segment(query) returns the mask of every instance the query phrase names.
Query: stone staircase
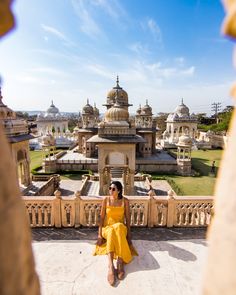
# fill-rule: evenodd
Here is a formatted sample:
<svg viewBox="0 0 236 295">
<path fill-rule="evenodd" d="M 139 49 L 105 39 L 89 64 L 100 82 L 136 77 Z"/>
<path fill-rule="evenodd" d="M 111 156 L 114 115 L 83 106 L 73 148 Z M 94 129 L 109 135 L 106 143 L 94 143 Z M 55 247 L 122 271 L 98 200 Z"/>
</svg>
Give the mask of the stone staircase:
<svg viewBox="0 0 236 295">
<path fill-rule="evenodd" d="M 121 167 L 112 167 L 111 170 L 112 179 L 117 178 L 122 178 L 123 168 Z"/>
</svg>

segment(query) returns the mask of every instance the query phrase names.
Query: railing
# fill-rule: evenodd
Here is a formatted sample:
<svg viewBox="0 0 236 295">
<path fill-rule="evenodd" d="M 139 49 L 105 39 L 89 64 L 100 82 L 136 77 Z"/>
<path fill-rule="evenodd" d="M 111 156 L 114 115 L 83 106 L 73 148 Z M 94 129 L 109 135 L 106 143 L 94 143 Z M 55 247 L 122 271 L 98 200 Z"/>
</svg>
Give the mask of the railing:
<svg viewBox="0 0 236 295">
<path fill-rule="evenodd" d="M 214 210 L 213 197 L 190 196 L 186 197 L 174 196 L 172 192 L 169 192 L 168 196 L 163 197 L 155 196 L 128 196 L 130 204 L 130 212 L 131 226 L 136 227 L 204 227 L 209 226 Z M 102 197 L 98 197 L 80 196 L 79 191 L 73 197 L 63 197 L 58 189 L 53 196 L 23 197 L 23 198 L 31 227 L 77 227 L 81 226 L 88 227 L 95 227 L 99 225 Z"/>
</svg>

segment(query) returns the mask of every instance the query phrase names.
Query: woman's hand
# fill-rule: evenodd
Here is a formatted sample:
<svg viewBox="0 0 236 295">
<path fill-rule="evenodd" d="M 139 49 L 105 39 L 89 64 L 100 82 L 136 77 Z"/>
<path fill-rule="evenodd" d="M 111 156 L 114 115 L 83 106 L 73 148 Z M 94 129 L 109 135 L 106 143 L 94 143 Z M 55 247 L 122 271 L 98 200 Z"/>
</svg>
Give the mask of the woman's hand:
<svg viewBox="0 0 236 295">
<path fill-rule="evenodd" d="M 102 236 L 98 236 L 97 243 L 95 243 L 99 246 L 101 246 L 104 242 L 104 240 Z"/>
</svg>

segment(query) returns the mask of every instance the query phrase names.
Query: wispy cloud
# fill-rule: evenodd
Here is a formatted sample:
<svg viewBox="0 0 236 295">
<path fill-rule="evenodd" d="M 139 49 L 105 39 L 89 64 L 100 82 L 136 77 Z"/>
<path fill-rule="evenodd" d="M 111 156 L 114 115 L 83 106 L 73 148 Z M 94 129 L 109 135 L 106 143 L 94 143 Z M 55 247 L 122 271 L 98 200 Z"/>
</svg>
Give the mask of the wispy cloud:
<svg viewBox="0 0 236 295">
<path fill-rule="evenodd" d="M 147 21 L 147 26 L 153 36 L 154 39 L 158 42 L 162 43 L 162 35 L 161 30 L 157 23 L 151 18 L 150 17 Z"/>
<path fill-rule="evenodd" d="M 87 35 L 92 38 L 96 38 L 99 36 L 103 35 L 102 31 L 99 26 L 94 19 L 88 9 L 85 3 L 90 3 L 82 0 L 72 0 L 72 4 L 74 11 L 78 18 L 80 22 L 80 30 Z"/>
<path fill-rule="evenodd" d="M 60 40 L 63 41 L 64 45 L 69 46 L 75 46 L 75 43 L 70 40 L 64 35 L 66 34 L 64 34 L 55 28 L 54 27 L 43 24 L 41 24 L 41 27 L 45 32 L 50 34 L 54 36 Z M 46 36 L 44 36 L 44 40 L 47 41 L 48 41 L 48 37 Z"/>
<path fill-rule="evenodd" d="M 129 45 L 128 46 L 129 49 L 134 52 L 138 54 L 149 54 L 150 52 L 150 51 L 147 44 L 144 45 L 140 42 L 136 42 L 134 43 L 133 43 Z"/>
<path fill-rule="evenodd" d="M 52 34 L 58 38 L 62 40 L 67 41 L 67 39 L 65 35 L 58 30 L 50 26 L 44 25 L 46 24 L 41 24 L 41 27 L 44 31 L 49 33 Z"/>
<path fill-rule="evenodd" d="M 105 78 L 112 79 L 112 78 L 114 74 L 112 71 L 111 71 L 106 67 L 102 65 L 98 64 L 88 64 L 90 65 L 86 65 L 85 68 L 87 71 L 93 74 L 95 74 L 101 76 Z"/>
<path fill-rule="evenodd" d="M 124 9 L 121 5 L 117 0 L 92 0 L 92 4 L 93 4 L 100 7 L 106 13 L 112 18 L 117 20 L 118 19 L 122 17 L 127 15 L 126 11 Z"/>
<path fill-rule="evenodd" d="M 27 70 L 30 72 L 42 74 L 46 74 L 54 76 L 67 76 L 67 73 L 64 71 L 49 67 L 34 67 L 34 68 Z"/>
</svg>

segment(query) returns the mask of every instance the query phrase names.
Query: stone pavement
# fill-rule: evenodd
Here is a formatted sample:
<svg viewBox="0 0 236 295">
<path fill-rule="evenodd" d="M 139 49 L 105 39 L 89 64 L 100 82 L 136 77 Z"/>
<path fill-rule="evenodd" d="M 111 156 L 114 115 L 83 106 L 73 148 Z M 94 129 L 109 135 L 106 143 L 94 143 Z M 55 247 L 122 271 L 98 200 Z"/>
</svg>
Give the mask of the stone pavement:
<svg viewBox="0 0 236 295">
<path fill-rule="evenodd" d="M 92 256 L 94 245 L 97 235 L 97 229 L 80 229 L 69 228 L 67 229 L 33 229 L 33 246 L 36 262 L 36 268 L 40 279 L 42 295 L 81 295 L 120 294 L 124 295 L 128 294 L 139 295 L 139 294 L 178 295 L 182 294 L 189 295 L 199 294 L 201 283 L 202 271 L 207 248 L 205 237 L 205 229 L 179 229 L 155 228 L 151 229 L 143 228 L 136 228 L 132 229 L 133 243 L 139 254 L 131 263 L 126 266 L 126 278 L 122 281 L 117 281 L 115 287 L 110 287 L 106 280 L 107 272 L 107 261 L 106 256 Z"/>
<path fill-rule="evenodd" d="M 79 190 L 82 184 L 82 180 L 61 180 L 60 183 L 60 188 L 59 188 L 62 194 L 62 196 L 73 196 L 77 190 Z M 152 186 L 154 190 L 156 195 L 160 196 L 165 195 L 167 195 L 168 190 L 172 189 L 171 188 L 171 187 L 166 180 L 153 180 L 152 182 Z M 97 181 L 91 182 L 93 181 L 88 181 L 88 184 L 85 190 L 84 194 L 86 195 L 95 196 L 99 195 L 99 182 Z M 145 185 L 143 181 L 135 181 L 134 185 L 135 189 L 136 195 L 141 196 L 148 195 L 148 189 Z M 121 179 L 118 180 L 122 181 Z"/>
</svg>

